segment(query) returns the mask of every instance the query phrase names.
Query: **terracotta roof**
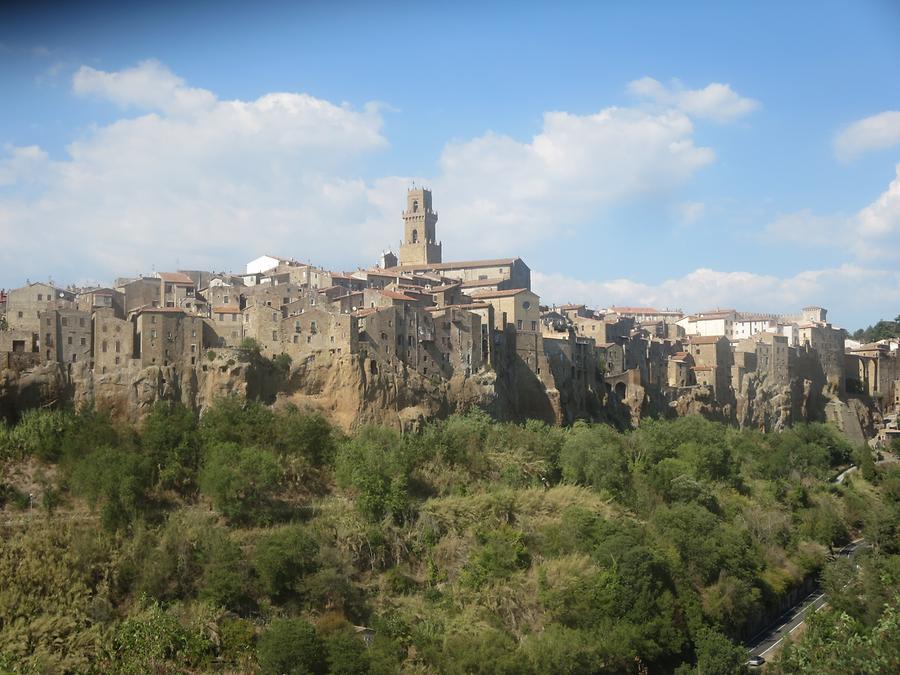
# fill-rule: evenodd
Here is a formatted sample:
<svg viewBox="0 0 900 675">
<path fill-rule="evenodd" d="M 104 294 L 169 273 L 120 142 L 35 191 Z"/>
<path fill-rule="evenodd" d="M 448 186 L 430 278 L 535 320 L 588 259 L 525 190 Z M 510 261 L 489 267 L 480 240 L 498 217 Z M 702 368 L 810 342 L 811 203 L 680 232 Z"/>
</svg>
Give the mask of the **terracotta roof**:
<svg viewBox="0 0 900 675">
<path fill-rule="evenodd" d="M 427 292 L 434 293 L 440 293 L 459 288 L 461 286 L 461 282 L 457 282 L 455 283 L 449 283 L 438 286 L 432 287 Z"/>
<path fill-rule="evenodd" d="M 493 259 L 437 263 L 413 265 L 400 265 L 390 269 L 409 270 L 429 270 L 450 269 L 480 267 L 492 267 L 512 264 L 521 259 L 517 257 L 515 258 Z"/>
<path fill-rule="evenodd" d="M 688 341 L 692 344 L 715 344 L 725 336 L 689 336 Z"/>
<path fill-rule="evenodd" d="M 483 291 L 473 292 L 471 295 L 472 298 L 487 298 L 510 297 L 526 292 L 530 292 L 526 289 L 520 287 L 519 289 L 515 289 L 491 291 Z"/>
<path fill-rule="evenodd" d="M 241 312 L 240 308 L 229 306 L 221 306 L 219 307 L 213 307 L 211 311 L 214 313 L 231 314 L 240 314 Z"/>
<path fill-rule="evenodd" d="M 188 276 L 179 272 L 160 272 L 156 274 L 162 281 L 169 283 L 174 283 L 180 285 L 189 285 L 193 286 L 194 284 L 193 280 Z"/>
<path fill-rule="evenodd" d="M 384 290 L 380 292 L 384 296 L 393 299 L 405 301 L 415 302 L 416 299 L 402 293 L 397 292 L 393 291 Z"/>
<path fill-rule="evenodd" d="M 367 316 L 374 313 L 379 310 L 376 308 L 363 308 L 352 313 L 352 317 L 353 316 L 360 318 Z"/>
<path fill-rule="evenodd" d="M 686 357 L 690 355 L 688 352 L 685 352 L 681 351 L 683 352 L 678 352 L 672 355 L 672 358 L 682 358 Z"/>
</svg>

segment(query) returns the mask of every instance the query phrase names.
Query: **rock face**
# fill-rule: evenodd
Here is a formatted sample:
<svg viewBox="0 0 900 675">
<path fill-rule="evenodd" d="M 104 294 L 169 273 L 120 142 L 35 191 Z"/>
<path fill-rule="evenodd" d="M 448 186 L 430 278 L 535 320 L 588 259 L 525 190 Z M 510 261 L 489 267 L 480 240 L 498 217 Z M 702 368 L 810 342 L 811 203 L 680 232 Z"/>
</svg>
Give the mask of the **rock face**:
<svg viewBox="0 0 900 675">
<path fill-rule="evenodd" d="M 222 350 L 195 369 L 181 370 L 171 367 L 127 367 L 108 374 L 97 373 L 80 364 L 69 367 L 50 364 L 23 371 L 0 370 L 0 418 L 14 420 L 26 409 L 71 404 L 77 407 L 91 405 L 110 411 L 117 418 L 139 425 L 153 404 L 160 400 L 178 401 L 201 412 L 219 397 L 233 394 L 277 405 L 291 404 L 320 411 L 348 431 L 362 424 L 381 424 L 405 430 L 417 429 L 424 421 L 480 406 L 500 420 L 540 419 L 557 424 L 579 419 L 603 420 L 621 428 L 638 427 L 644 417 L 696 415 L 746 428 L 776 431 L 801 421 L 833 421 L 854 444 L 871 435 L 878 421 L 870 403 L 857 399 L 841 400 L 831 391 L 808 380 L 796 379 L 787 384 L 776 384 L 759 373 L 745 377 L 741 390 L 728 397 L 717 396 L 710 386 L 699 386 L 675 390 L 644 387 L 634 382 L 588 397 L 537 379 L 526 369 L 511 368 L 498 375 L 493 369 L 466 376 L 460 373 L 448 380 L 426 377 L 400 363 L 379 364 L 355 354 L 333 355 L 323 352 L 293 366 L 289 373 L 279 371 L 270 361 L 245 359 L 235 350 Z"/>
</svg>

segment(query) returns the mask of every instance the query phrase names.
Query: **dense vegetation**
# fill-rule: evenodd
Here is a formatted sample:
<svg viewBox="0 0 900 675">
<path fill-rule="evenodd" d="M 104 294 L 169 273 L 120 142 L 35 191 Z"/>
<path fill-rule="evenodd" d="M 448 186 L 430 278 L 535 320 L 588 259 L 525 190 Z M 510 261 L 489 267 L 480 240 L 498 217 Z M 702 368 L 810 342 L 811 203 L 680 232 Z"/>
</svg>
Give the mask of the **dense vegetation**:
<svg viewBox="0 0 900 675">
<path fill-rule="evenodd" d="M 864 343 L 868 343 L 891 338 L 900 338 L 900 314 L 893 321 L 885 320 L 880 320 L 873 326 L 871 325 L 864 329 L 859 329 L 853 333 L 853 338 Z"/>
<path fill-rule="evenodd" d="M 828 426 L 813 424 L 770 435 L 732 429 L 694 417 L 647 424 L 625 435 L 604 426 L 549 427 L 541 423 L 499 424 L 476 412 L 428 425 L 418 434 L 399 435 L 387 428 L 364 428 L 346 437 L 316 415 L 224 398 L 201 417 L 177 405 L 157 404 L 140 430 L 114 424 L 100 412 L 30 411 L 14 428 L 0 428 L 0 672 L 507 673 L 742 672 L 747 652 L 736 644 L 774 612 L 792 589 L 819 572 L 835 600 L 778 666 L 784 672 L 849 672 L 839 665 L 852 657 L 873 672 L 896 672 L 898 618 L 900 473 L 895 465 L 876 466 L 867 450 L 853 450 Z M 863 533 L 872 545 L 851 564 L 828 563 L 829 551 Z M 862 468 L 841 486 L 828 479 L 854 459 Z"/>
</svg>

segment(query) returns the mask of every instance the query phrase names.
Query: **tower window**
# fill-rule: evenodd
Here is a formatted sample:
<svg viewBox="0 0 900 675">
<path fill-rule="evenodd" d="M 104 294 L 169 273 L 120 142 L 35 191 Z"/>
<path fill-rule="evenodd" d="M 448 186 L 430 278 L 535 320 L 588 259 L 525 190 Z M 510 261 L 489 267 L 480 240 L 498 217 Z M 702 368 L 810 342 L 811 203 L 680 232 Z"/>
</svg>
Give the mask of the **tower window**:
<svg viewBox="0 0 900 675">
<path fill-rule="evenodd" d="M 417 243 L 418 239 L 418 233 L 416 229 L 412 229 L 412 235 L 411 239 L 412 243 Z"/>
<path fill-rule="evenodd" d="M 413 201 L 413 206 L 412 210 L 414 213 L 418 211 L 419 205 L 418 199 Z"/>
</svg>

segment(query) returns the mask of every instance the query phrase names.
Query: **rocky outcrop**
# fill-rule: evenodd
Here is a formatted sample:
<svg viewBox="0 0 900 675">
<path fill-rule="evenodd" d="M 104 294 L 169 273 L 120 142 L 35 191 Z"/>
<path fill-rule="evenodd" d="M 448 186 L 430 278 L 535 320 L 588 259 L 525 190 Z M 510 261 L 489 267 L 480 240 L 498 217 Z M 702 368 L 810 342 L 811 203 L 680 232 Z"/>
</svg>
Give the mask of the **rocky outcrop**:
<svg viewBox="0 0 900 675">
<path fill-rule="evenodd" d="M 729 397 L 717 396 L 709 385 L 672 389 L 640 386 L 635 378 L 621 377 L 619 383 L 589 400 L 534 376 L 528 368 L 511 366 L 500 374 L 490 369 L 466 376 L 459 372 L 449 380 L 425 376 L 398 361 L 387 363 L 352 354 L 319 353 L 283 372 L 266 359 L 248 358 L 235 350 L 217 350 L 197 368 L 154 367 L 142 368 L 135 363 L 107 374 L 96 373 L 82 364 L 38 366 L 29 370 L 0 370 L 0 416 L 11 421 L 30 408 L 70 404 L 76 407 L 91 405 L 110 411 L 117 418 L 139 425 L 153 404 L 160 400 L 178 401 L 201 412 L 220 396 L 237 395 L 276 405 L 292 404 L 321 411 L 342 428 L 349 430 L 364 424 L 382 424 L 405 430 L 417 429 L 425 421 L 478 406 L 500 420 L 540 419 L 559 424 L 583 418 L 608 422 L 622 429 L 639 426 L 643 418 L 696 415 L 746 428 L 775 432 L 800 421 L 833 421 L 853 443 L 872 435 L 879 421 L 873 405 L 857 398 L 845 400 L 808 380 L 798 379 L 781 385 L 756 372 L 744 378 L 741 389 Z"/>
</svg>

